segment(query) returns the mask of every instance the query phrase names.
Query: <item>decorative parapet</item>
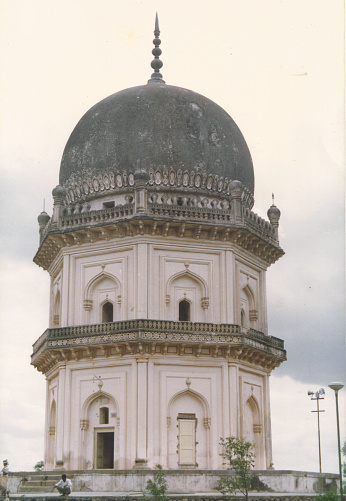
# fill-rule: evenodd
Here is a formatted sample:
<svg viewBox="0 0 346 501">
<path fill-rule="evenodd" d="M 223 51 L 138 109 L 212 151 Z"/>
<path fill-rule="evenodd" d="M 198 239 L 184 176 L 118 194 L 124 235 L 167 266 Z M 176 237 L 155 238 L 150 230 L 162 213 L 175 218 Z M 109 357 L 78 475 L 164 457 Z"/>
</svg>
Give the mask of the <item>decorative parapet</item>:
<svg viewBox="0 0 346 501">
<path fill-rule="evenodd" d="M 75 211 L 65 215 L 60 218 L 59 226 L 63 229 L 78 227 L 97 225 L 101 223 L 107 223 L 129 218 L 134 215 L 134 203 L 130 203 L 100 210 L 96 210 L 85 212 L 79 212 Z M 68 212 L 68 207 L 65 211 Z"/>
<path fill-rule="evenodd" d="M 62 216 L 56 226 L 49 225 L 45 230 L 45 235 L 34 259 L 35 263 L 47 270 L 60 250 L 64 247 L 113 239 L 141 235 L 159 236 L 163 238 L 168 236 L 173 237 L 228 242 L 241 247 L 260 258 L 268 264 L 272 264 L 284 254 L 277 241 L 274 227 L 246 208 L 244 218 L 241 222 L 235 220 L 233 212 L 230 208 L 219 208 L 220 201 L 185 197 L 183 202 L 187 205 L 169 204 L 167 195 L 166 204 L 160 203 L 148 203 L 148 212 L 139 216 L 135 214 L 134 204 L 130 203 L 96 211 L 83 212 Z M 186 201 L 199 199 L 199 204 L 206 205 L 201 207 Z"/>
<path fill-rule="evenodd" d="M 42 371 L 58 362 L 87 357 L 118 355 L 133 355 L 138 353 L 152 355 L 174 353 L 181 356 L 192 355 L 198 357 L 202 355 L 217 357 L 230 357 L 248 360 L 268 368 L 273 368 L 286 359 L 286 354 L 283 341 L 279 339 L 251 329 L 243 333 L 240 326 L 231 324 L 221 324 L 165 321 L 157 320 L 130 320 L 117 322 L 48 329 L 33 346 L 32 364 Z M 168 346 L 173 348 L 168 352 Z"/>
<path fill-rule="evenodd" d="M 229 178 L 210 173 L 210 174 L 188 170 L 175 169 L 166 167 L 162 168 L 149 168 L 146 173 L 148 179 L 145 183 L 145 187 L 148 191 L 159 188 L 161 192 L 165 189 L 173 190 L 174 189 L 187 192 L 191 191 L 208 194 L 213 194 L 221 196 L 230 196 L 232 182 Z M 91 198 L 105 194 L 109 194 L 125 192 L 135 189 L 138 182 L 136 179 L 135 172 L 117 171 L 115 172 L 106 172 L 102 175 L 92 176 L 72 180 L 66 183 L 66 200 L 68 204 L 83 203 L 86 197 Z M 252 193 L 245 187 L 243 187 L 242 198 L 242 202 L 248 207 L 252 207 L 254 202 Z"/>
</svg>

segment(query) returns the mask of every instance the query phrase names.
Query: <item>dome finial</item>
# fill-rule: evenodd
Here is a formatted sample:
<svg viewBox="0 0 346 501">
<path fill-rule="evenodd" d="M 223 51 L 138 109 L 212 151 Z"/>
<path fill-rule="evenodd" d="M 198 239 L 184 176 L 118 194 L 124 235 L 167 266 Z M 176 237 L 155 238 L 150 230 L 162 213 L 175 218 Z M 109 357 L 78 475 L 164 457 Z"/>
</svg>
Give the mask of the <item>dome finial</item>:
<svg viewBox="0 0 346 501">
<path fill-rule="evenodd" d="M 147 83 L 165 83 L 162 78 L 162 74 L 159 72 L 163 65 L 163 62 L 159 58 L 162 53 L 160 47 L 161 41 L 159 37 L 160 33 L 158 15 L 156 12 L 155 24 L 155 28 L 154 32 L 155 38 L 153 41 L 154 47 L 155 48 L 151 51 L 155 58 L 151 63 L 151 67 L 154 69 L 154 73 L 151 75 L 151 79 Z"/>
</svg>

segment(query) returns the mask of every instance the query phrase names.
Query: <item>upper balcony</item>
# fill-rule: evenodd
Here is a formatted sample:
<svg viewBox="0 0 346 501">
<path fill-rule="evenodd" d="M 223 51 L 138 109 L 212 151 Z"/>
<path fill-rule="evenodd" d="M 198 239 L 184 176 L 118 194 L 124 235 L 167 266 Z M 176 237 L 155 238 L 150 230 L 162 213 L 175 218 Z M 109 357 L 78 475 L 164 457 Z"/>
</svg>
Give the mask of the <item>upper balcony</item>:
<svg viewBox="0 0 346 501">
<path fill-rule="evenodd" d="M 114 356 L 122 357 L 127 356 L 166 356 L 220 357 L 230 360 L 236 360 L 257 365 L 269 372 L 286 360 L 286 352 L 282 340 L 251 329 L 245 331 L 240 325 L 166 321 L 160 320 L 129 320 L 125 321 L 47 329 L 33 346 L 32 363 L 38 370 L 45 373 L 57 363 L 75 360 Z"/>
</svg>

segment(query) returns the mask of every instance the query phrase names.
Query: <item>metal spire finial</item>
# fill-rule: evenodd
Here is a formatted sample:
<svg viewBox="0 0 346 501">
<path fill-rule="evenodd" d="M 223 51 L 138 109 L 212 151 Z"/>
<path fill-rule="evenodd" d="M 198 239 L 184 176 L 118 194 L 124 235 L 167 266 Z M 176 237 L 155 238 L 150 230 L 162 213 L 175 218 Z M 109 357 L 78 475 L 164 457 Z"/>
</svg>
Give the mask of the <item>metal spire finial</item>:
<svg viewBox="0 0 346 501">
<path fill-rule="evenodd" d="M 161 41 L 159 37 L 160 33 L 158 15 L 156 12 L 155 24 L 155 28 L 154 32 L 155 38 L 153 41 L 154 47 L 155 48 L 151 51 L 155 58 L 151 63 L 151 67 L 154 69 L 154 73 L 151 75 L 151 79 L 147 83 L 165 83 L 162 78 L 162 74 L 160 72 L 161 67 L 162 69 L 163 63 L 159 58 L 162 53 L 160 47 Z"/>
</svg>

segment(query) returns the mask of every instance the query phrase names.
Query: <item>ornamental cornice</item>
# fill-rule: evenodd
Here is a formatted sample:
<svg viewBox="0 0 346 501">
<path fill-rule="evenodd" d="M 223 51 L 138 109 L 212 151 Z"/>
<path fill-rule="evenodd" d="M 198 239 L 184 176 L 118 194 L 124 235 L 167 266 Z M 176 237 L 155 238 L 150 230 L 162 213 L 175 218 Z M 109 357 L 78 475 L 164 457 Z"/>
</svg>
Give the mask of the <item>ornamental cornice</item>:
<svg viewBox="0 0 346 501">
<path fill-rule="evenodd" d="M 101 357 L 152 356 L 169 356 L 218 357 L 246 362 L 263 368 L 267 370 L 272 370 L 286 359 L 283 341 L 253 330 L 244 333 L 240 326 L 229 324 L 216 324 L 151 320 L 136 320 L 124 322 L 117 322 L 106 324 L 96 324 L 66 328 L 48 329 L 33 346 L 32 364 L 40 371 L 45 373 L 60 362 L 67 362 L 71 360 L 92 359 Z"/>
<path fill-rule="evenodd" d="M 181 239 L 228 242 L 234 244 L 251 253 L 262 260 L 268 265 L 272 264 L 285 253 L 276 242 L 270 230 L 270 224 L 259 218 L 252 218 L 249 225 L 245 219 L 243 224 L 232 222 L 230 217 L 221 214 L 216 210 L 206 216 L 203 222 L 190 220 L 187 212 L 183 210 L 178 219 L 171 213 L 137 217 L 129 210 L 127 215 L 132 218 L 127 220 L 113 218 L 116 211 L 108 209 L 87 214 L 74 221 L 63 219 L 63 225 L 60 229 L 50 226 L 48 231 L 34 259 L 35 263 L 47 270 L 50 266 L 62 248 L 128 237 L 135 237 L 141 235 L 157 236 L 165 238 L 170 237 Z M 122 211 L 128 211 L 123 207 Z"/>
</svg>

